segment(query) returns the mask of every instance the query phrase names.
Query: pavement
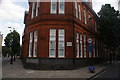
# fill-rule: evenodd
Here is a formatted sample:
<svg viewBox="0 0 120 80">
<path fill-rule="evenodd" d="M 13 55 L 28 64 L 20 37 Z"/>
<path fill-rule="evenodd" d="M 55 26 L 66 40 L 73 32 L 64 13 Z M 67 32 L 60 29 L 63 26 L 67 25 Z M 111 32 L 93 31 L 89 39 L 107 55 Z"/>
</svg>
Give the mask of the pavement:
<svg viewBox="0 0 120 80">
<path fill-rule="evenodd" d="M 95 67 L 95 73 L 90 73 L 88 69 L 88 67 L 84 67 L 79 69 L 73 70 L 38 70 L 24 69 L 23 67 L 20 59 L 17 59 L 14 63 L 14 64 L 7 63 L 7 64 L 2 67 L 2 78 L 81 78 L 90 79 L 95 75 L 96 75 L 102 71 L 103 71 L 110 67 L 111 66 L 107 63 L 104 63 L 96 65 L 94 65 Z"/>
</svg>

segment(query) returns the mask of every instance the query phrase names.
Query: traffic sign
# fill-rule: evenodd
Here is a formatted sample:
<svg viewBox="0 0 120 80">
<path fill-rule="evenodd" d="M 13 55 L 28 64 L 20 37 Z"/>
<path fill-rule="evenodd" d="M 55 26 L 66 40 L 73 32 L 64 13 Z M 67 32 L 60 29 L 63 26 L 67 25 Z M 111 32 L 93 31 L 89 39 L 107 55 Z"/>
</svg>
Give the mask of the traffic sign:
<svg viewBox="0 0 120 80">
<path fill-rule="evenodd" d="M 93 52 L 93 44 L 89 44 L 88 47 L 88 52 Z"/>
<path fill-rule="evenodd" d="M 88 38 L 88 40 L 87 40 L 90 45 L 92 42 L 92 38 Z"/>
</svg>

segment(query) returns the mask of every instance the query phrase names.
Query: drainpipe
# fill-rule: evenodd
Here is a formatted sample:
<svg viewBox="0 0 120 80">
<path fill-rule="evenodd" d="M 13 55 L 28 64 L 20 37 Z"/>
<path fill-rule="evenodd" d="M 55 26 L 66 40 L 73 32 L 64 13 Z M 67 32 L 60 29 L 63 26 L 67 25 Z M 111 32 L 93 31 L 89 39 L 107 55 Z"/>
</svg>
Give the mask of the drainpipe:
<svg viewBox="0 0 120 80">
<path fill-rule="evenodd" d="M 75 49 L 75 45 L 74 34 L 75 34 L 74 31 L 74 1 L 72 4 L 72 17 L 73 17 L 72 21 L 73 25 L 72 25 L 73 37 L 73 67 L 75 67 L 75 52 L 76 54 Z"/>
</svg>

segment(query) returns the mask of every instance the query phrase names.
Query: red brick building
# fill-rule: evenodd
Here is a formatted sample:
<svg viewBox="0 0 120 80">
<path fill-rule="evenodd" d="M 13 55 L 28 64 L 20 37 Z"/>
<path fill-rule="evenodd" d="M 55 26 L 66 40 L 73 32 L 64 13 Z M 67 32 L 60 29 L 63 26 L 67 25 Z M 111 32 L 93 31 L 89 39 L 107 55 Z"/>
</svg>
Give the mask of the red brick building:
<svg viewBox="0 0 120 80">
<path fill-rule="evenodd" d="M 98 33 L 98 29 L 99 27 L 97 23 L 97 16 L 93 10 L 92 7 L 92 2 L 76 2 L 78 1 L 72 2 L 65 2 L 65 0 L 58 0 L 57 2 L 53 2 L 57 0 L 51 0 L 51 2 L 29 2 L 29 11 L 25 13 L 25 20 L 24 18 L 25 27 L 23 39 L 23 47 L 22 56 L 25 68 L 26 67 L 27 68 L 44 69 L 54 68 L 55 69 L 62 69 L 60 68 L 66 69 L 70 69 L 76 66 L 82 67 L 83 66 L 89 65 L 90 62 L 88 62 L 92 59 L 93 64 L 99 60 L 99 52 Z M 92 38 L 92 45 L 93 47 L 91 52 L 88 51 L 88 47 L 89 43 L 88 42 L 88 38 Z"/>
</svg>

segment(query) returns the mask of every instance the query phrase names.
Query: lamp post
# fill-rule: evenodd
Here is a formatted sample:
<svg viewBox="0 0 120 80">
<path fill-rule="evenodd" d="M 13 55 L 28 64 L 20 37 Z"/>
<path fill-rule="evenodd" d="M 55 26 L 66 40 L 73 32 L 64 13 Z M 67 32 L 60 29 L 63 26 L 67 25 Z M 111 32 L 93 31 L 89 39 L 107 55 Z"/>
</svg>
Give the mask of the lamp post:
<svg viewBox="0 0 120 80">
<path fill-rule="evenodd" d="M 13 35 L 12 34 L 13 37 L 11 41 L 10 47 L 11 51 L 12 51 L 11 56 L 10 64 L 13 64 L 13 53 L 12 48 L 14 37 L 14 32 Z M 13 28 L 13 31 L 16 29 L 12 27 L 7 27 L 10 28 L 10 32 L 12 32 L 11 28 L 12 30 Z M 14 56 L 15 58 L 15 55 Z"/>
</svg>

